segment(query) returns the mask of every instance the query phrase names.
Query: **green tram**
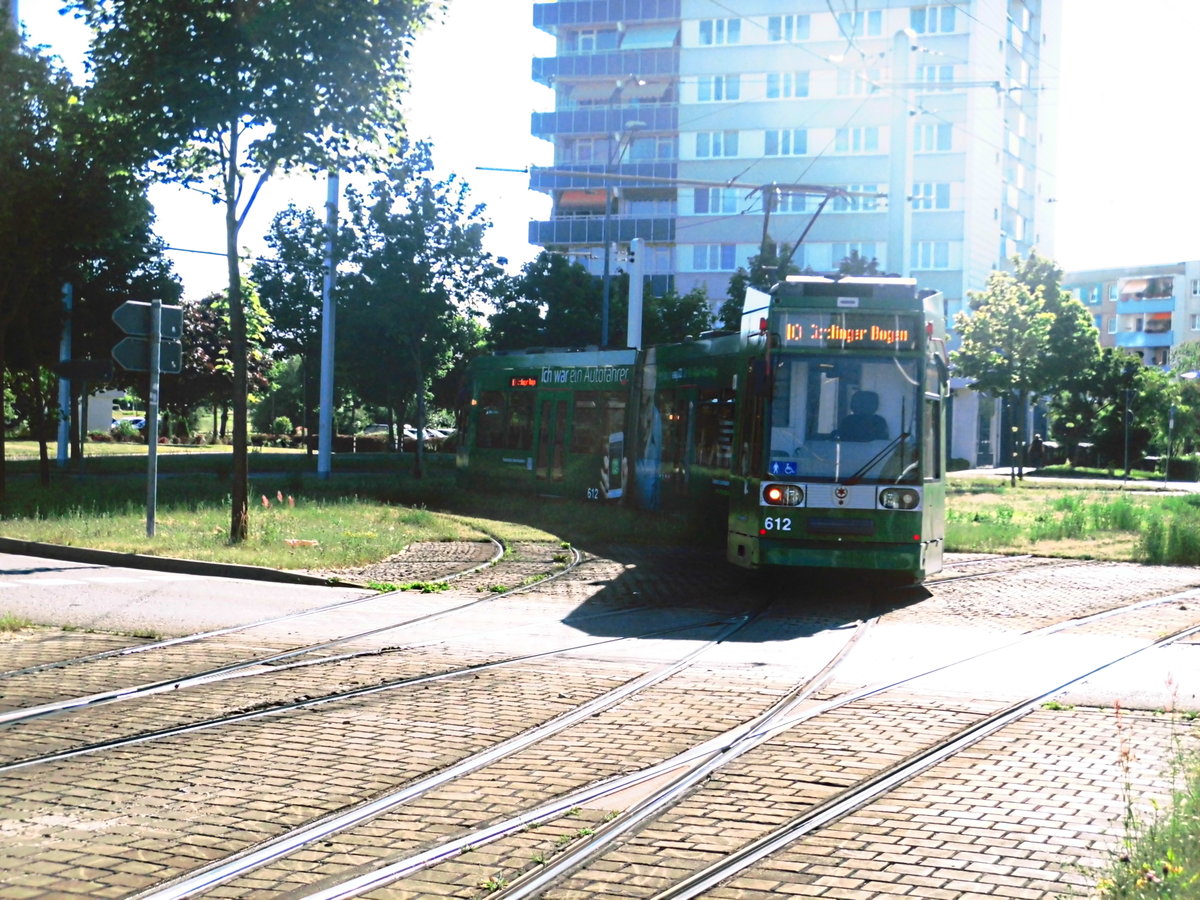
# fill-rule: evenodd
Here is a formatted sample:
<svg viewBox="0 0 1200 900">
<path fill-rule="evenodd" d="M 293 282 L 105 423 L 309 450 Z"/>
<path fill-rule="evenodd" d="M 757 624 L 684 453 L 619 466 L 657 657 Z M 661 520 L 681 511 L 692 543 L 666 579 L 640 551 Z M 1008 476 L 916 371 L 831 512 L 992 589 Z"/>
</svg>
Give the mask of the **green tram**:
<svg viewBox="0 0 1200 900">
<path fill-rule="evenodd" d="M 626 502 L 648 510 L 684 511 L 705 521 L 725 522 L 728 561 L 743 567 L 812 567 L 878 571 L 917 581 L 941 569 L 944 538 L 944 401 L 949 386 L 941 295 L 918 289 L 913 279 L 797 276 L 775 286 L 769 293 L 748 290 L 739 333 L 706 334 L 697 340 L 643 349 L 507 352 L 473 361 L 457 465 L 472 484 L 488 488 L 506 487 L 545 496 Z"/>
</svg>

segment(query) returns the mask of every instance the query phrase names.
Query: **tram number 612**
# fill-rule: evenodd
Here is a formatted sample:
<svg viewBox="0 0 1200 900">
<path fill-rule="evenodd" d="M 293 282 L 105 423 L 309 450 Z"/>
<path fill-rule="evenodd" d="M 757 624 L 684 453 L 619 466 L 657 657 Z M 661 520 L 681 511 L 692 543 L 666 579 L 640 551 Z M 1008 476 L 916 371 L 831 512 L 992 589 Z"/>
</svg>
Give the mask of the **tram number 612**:
<svg viewBox="0 0 1200 900">
<path fill-rule="evenodd" d="M 782 517 L 769 516 L 764 518 L 763 527 L 764 531 L 775 531 L 788 532 L 792 531 L 792 521 L 790 518 Z"/>
</svg>

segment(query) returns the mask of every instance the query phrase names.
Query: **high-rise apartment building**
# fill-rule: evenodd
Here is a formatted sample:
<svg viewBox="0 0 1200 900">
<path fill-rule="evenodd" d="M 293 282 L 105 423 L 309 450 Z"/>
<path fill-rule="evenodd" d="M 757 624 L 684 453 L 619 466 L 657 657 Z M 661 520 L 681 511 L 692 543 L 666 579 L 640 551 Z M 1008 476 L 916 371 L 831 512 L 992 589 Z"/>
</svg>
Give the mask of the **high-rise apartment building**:
<svg viewBox="0 0 1200 900">
<path fill-rule="evenodd" d="M 954 311 L 968 289 L 982 288 L 989 270 L 1035 246 L 1050 254 L 1054 115 L 1044 82 L 1055 74 L 1060 0 L 967 0 L 934 4 L 874 0 L 561 0 L 533 5 L 534 25 L 556 36 L 557 54 L 534 60 L 533 77 L 555 91 L 555 110 L 534 115 L 531 132 L 554 143 L 554 171 L 611 177 L 535 173 L 531 184 L 554 198 L 550 220 L 531 223 L 530 242 L 572 253 L 598 274 L 603 266 L 605 236 L 622 246 L 635 236 L 647 240 L 646 270 L 658 290 L 671 283 L 680 293 L 702 284 L 716 303 L 724 297 L 730 275 L 760 249 L 764 233 L 790 249 L 806 230 L 823 197 L 791 187 L 798 184 L 833 186 L 853 193 L 829 201 L 792 259 L 799 266 L 828 272 L 853 251 L 945 293 Z"/>
<path fill-rule="evenodd" d="M 853 253 L 944 293 L 950 316 L 964 307 L 968 291 L 984 288 L 988 273 L 1034 248 L 1052 257 L 1054 124 L 1061 0 L 965 0 L 936 3 L 865 0 L 563 0 L 533 5 L 534 25 L 556 37 L 557 55 L 533 61 L 533 78 L 555 91 L 555 111 L 533 114 L 532 133 L 554 143 L 554 164 L 550 172 L 535 170 L 530 186 L 552 196 L 550 219 L 531 223 L 530 242 L 569 254 L 597 274 L 617 263 L 610 248 L 643 237 L 650 290 L 706 288 L 714 309 L 726 296 L 730 276 L 771 239 L 800 267 L 827 273 Z M 953 420 L 951 453 L 974 464 L 1002 463 L 1006 452 L 990 435 L 1002 431 L 998 412 L 962 392 Z M 797 185 L 828 186 L 846 192 L 828 200 Z"/>
</svg>

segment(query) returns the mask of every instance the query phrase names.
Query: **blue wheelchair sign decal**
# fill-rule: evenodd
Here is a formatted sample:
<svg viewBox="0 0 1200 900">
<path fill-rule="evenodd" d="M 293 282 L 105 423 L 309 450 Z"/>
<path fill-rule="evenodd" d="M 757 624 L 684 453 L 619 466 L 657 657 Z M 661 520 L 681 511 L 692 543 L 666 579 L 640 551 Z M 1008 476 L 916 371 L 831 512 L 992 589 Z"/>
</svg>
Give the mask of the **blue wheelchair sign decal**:
<svg viewBox="0 0 1200 900">
<path fill-rule="evenodd" d="M 798 463 L 794 461 L 771 461 L 769 468 L 770 475 L 775 476 L 794 476 L 799 474 Z"/>
</svg>

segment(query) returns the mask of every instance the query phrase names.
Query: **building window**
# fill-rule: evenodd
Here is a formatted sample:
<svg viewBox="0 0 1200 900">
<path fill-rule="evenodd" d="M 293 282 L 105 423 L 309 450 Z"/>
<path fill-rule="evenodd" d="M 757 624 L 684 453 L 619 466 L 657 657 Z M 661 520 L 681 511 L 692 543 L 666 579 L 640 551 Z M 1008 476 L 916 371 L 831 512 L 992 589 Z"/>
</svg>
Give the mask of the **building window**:
<svg viewBox="0 0 1200 900">
<path fill-rule="evenodd" d="M 855 154 L 879 152 L 879 128 L 874 126 L 836 129 L 834 152 L 842 154 Z"/>
<path fill-rule="evenodd" d="M 768 17 L 767 38 L 768 42 L 787 42 L 809 40 L 810 16 L 802 15 L 790 15 L 772 16 Z"/>
<path fill-rule="evenodd" d="M 1191 292 L 1192 296 L 1200 296 L 1200 279 L 1194 279 L 1196 278 L 1190 280 L 1190 284 Z M 1115 290 L 1115 284 L 1114 287 Z"/>
<path fill-rule="evenodd" d="M 950 196 L 951 192 L 949 183 L 915 183 L 912 189 L 912 205 L 914 210 L 943 210 L 950 209 Z"/>
<path fill-rule="evenodd" d="M 696 134 L 696 158 L 735 157 L 738 153 L 738 131 L 720 131 L 718 132 L 701 132 Z"/>
<path fill-rule="evenodd" d="M 767 73 L 766 98 L 771 99 L 801 98 L 809 96 L 809 72 L 804 71 L 796 72 Z"/>
<path fill-rule="evenodd" d="M 764 154 L 768 156 L 798 156 L 807 154 L 807 129 L 773 129 L 765 131 Z"/>
<path fill-rule="evenodd" d="M 882 11 L 876 10 L 867 12 L 849 12 L 839 13 L 837 17 L 838 29 L 844 38 L 879 36 L 882 34 Z"/>
<path fill-rule="evenodd" d="M 943 152 L 952 150 L 952 132 L 951 125 L 947 123 L 941 124 L 923 124 L 915 126 L 913 148 L 915 152 Z"/>
<path fill-rule="evenodd" d="M 1108 334 L 1117 334 L 1117 317 L 1112 315 L 1106 317 L 1106 330 Z"/>
<path fill-rule="evenodd" d="M 950 244 L 946 241 L 919 241 L 913 243 L 912 252 L 912 269 L 950 269 Z"/>
<path fill-rule="evenodd" d="M 733 271 L 736 267 L 736 244 L 698 244 L 693 246 L 693 271 Z"/>
<path fill-rule="evenodd" d="M 644 161 L 658 159 L 674 159 L 677 155 L 675 140 L 674 136 L 661 135 L 642 138 L 636 138 L 628 144 L 624 158 L 630 161 Z"/>
<path fill-rule="evenodd" d="M 1200 314 L 1192 314 L 1190 317 L 1190 330 L 1195 331 L 1200 331 Z"/>
<path fill-rule="evenodd" d="M 740 77 L 736 74 L 728 75 L 701 76 L 698 81 L 697 101 L 702 102 L 712 102 L 738 100 L 740 95 Z"/>
<path fill-rule="evenodd" d="M 844 260 L 848 259 L 854 254 L 866 262 L 877 259 L 876 242 L 833 242 L 831 246 L 833 266 L 837 266 Z"/>
<path fill-rule="evenodd" d="M 738 208 L 740 196 L 738 191 L 733 189 L 713 188 L 694 188 L 693 211 L 697 214 L 732 214 L 738 212 Z"/>
<path fill-rule="evenodd" d="M 1116 282 L 1111 282 L 1107 284 L 1106 292 L 1108 301 L 1116 301 L 1118 298 L 1118 286 Z"/>
<path fill-rule="evenodd" d="M 830 207 L 834 212 L 842 212 L 877 211 L 879 198 L 875 196 L 835 196 Z M 876 194 L 880 193 L 878 184 L 852 184 L 844 186 L 845 190 L 854 194 Z"/>
<path fill-rule="evenodd" d="M 617 49 L 619 42 L 618 32 L 614 29 L 583 29 L 576 33 L 573 51 L 580 53 L 591 53 L 608 51 Z"/>
<path fill-rule="evenodd" d="M 956 30 L 956 8 L 952 6 L 916 6 L 910 9 L 910 23 L 912 30 L 919 34 L 929 34 L 952 33 Z"/>
<path fill-rule="evenodd" d="M 916 68 L 915 79 L 920 85 L 917 90 L 928 91 L 948 90 L 952 89 L 955 74 L 953 65 L 921 65 Z"/>
<path fill-rule="evenodd" d="M 838 69 L 836 92 L 838 96 L 861 96 L 871 93 L 880 79 L 879 69 L 857 70 Z"/>
<path fill-rule="evenodd" d="M 731 44 L 736 44 L 740 42 L 740 19 L 736 18 L 726 19 L 707 19 L 699 21 L 699 36 L 701 45 L 705 46 Z"/>
<path fill-rule="evenodd" d="M 773 210 L 780 213 L 807 213 L 815 211 L 819 201 L 814 195 L 776 191 Z"/>
</svg>

